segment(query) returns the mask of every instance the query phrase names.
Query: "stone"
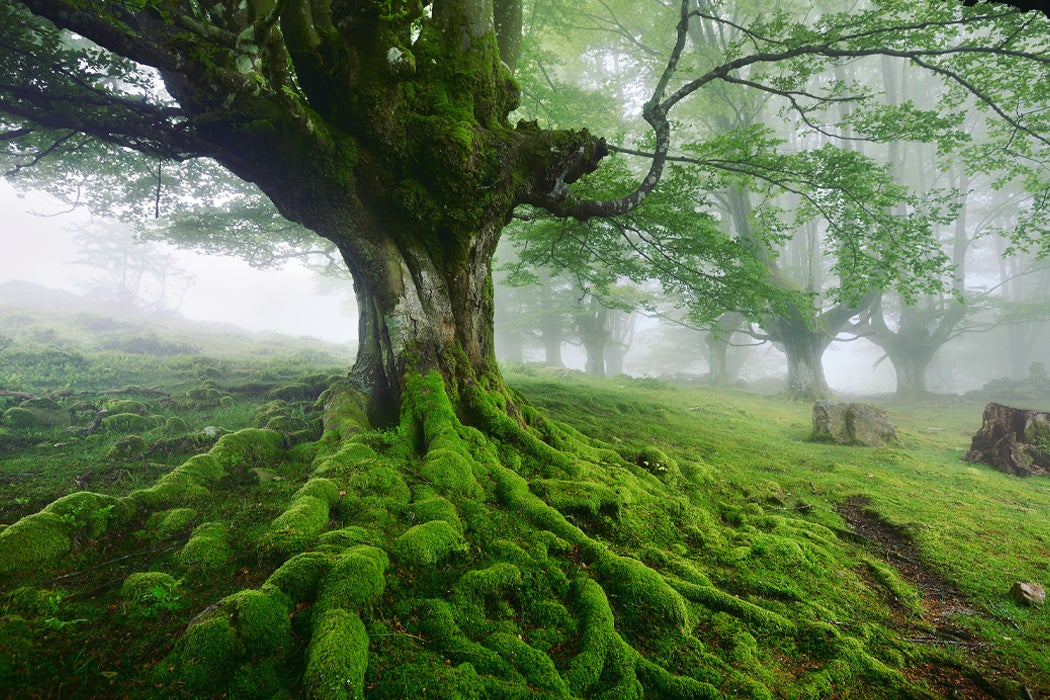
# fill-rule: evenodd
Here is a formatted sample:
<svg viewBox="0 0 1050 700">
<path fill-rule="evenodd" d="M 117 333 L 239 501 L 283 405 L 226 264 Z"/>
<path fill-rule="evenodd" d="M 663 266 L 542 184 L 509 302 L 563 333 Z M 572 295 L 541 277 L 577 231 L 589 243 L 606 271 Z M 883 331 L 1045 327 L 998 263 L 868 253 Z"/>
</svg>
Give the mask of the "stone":
<svg viewBox="0 0 1050 700">
<path fill-rule="evenodd" d="M 882 409 L 872 404 L 864 403 L 846 403 L 824 400 L 814 403 L 812 414 L 813 440 L 831 440 L 838 444 L 874 447 L 897 444 L 898 440 L 893 424 Z"/>
<path fill-rule="evenodd" d="M 1046 597 L 1046 593 L 1043 587 L 1037 583 L 1029 583 L 1015 582 L 1009 591 L 1010 595 L 1017 604 L 1034 606 L 1038 607 L 1043 605 Z"/>
</svg>

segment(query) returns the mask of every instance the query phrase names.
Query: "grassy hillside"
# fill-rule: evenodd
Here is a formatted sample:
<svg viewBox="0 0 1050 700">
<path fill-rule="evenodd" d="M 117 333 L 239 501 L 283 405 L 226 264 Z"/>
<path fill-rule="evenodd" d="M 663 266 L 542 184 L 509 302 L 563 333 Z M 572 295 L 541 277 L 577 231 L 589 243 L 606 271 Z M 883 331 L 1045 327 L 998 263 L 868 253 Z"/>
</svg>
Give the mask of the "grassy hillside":
<svg viewBox="0 0 1050 700">
<path fill-rule="evenodd" d="M 1050 481 L 1018 479 L 960 461 L 984 406 L 965 402 L 887 407 L 903 441 L 899 447 L 868 449 L 809 442 L 809 406 L 741 392 L 515 368 L 508 377 L 537 410 L 523 413 L 550 444 L 513 445 L 457 423 L 433 378 L 420 377 L 399 430 L 367 430 L 337 381 L 338 357 L 319 348 L 234 351 L 221 342 L 204 351 L 158 357 L 103 347 L 68 318 L 35 312 L 0 330 L 15 340 L 0 354 L 4 417 L 0 433 L 0 607 L 0 696 L 29 697 L 749 697 L 753 698 L 1050 697 L 1050 612 L 1017 606 L 1006 593 L 1014 581 L 1050 582 Z"/>
</svg>

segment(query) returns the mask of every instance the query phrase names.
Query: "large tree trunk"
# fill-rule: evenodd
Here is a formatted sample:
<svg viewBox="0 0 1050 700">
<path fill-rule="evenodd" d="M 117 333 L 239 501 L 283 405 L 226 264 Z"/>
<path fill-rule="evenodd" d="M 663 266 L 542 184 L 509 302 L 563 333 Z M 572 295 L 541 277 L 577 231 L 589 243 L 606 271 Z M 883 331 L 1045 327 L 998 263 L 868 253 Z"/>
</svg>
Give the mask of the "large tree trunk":
<svg viewBox="0 0 1050 700">
<path fill-rule="evenodd" d="M 586 360 L 585 371 L 589 374 L 602 377 L 606 376 L 606 365 L 605 354 L 610 335 L 608 324 L 608 318 L 609 310 L 592 299 L 589 308 L 576 315 L 576 324 L 579 335 L 586 352 Z"/>
<path fill-rule="evenodd" d="M 825 328 L 821 320 L 804 318 L 796 309 L 792 314 L 769 319 L 765 324 L 765 328 L 775 342 L 779 344 L 787 357 L 788 371 L 784 393 L 788 398 L 796 400 L 817 400 L 831 397 L 831 392 L 826 380 L 823 368 L 822 357 L 833 337 Z"/>
</svg>

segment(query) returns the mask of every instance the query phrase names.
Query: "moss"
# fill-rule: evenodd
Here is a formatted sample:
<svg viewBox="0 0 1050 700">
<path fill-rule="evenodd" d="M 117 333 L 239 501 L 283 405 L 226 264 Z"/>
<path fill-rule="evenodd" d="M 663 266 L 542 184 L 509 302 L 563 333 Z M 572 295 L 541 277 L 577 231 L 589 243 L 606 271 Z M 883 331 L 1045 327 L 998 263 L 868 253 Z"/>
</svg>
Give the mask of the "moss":
<svg viewBox="0 0 1050 700">
<path fill-rule="evenodd" d="M 482 490 L 477 481 L 473 471 L 471 460 L 459 453 L 449 449 L 431 449 L 426 455 L 423 467 L 421 469 L 421 476 L 432 484 L 441 494 L 471 498 L 476 498 L 482 496 Z"/>
<path fill-rule="evenodd" d="M 126 578 L 121 586 L 120 593 L 121 598 L 128 603 L 137 604 L 149 603 L 157 588 L 173 593 L 179 585 L 175 578 L 164 572 L 137 572 L 131 574 Z"/>
<path fill-rule="evenodd" d="M 221 691 L 243 662 L 271 657 L 280 658 L 291 644 L 290 612 L 292 607 L 290 599 L 277 589 L 262 591 L 248 589 L 232 594 L 207 610 L 192 622 L 178 642 L 172 654 L 158 665 L 158 674 L 162 680 L 179 682 L 197 693 Z"/>
<path fill-rule="evenodd" d="M 146 405 L 139 401 L 127 399 L 110 401 L 106 407 L 110 414 L 120 414 L 129 413 L 144 416 L 148 415 L 149 411 Z"/>
<path fill-rule="evenodd" d="M 674 587 L 684 596 L 690 600 L 701 604 L 713 611 L 723 611 L 741 619 L 758 628 L 767 632 L 788 633 L 794 631 L 794 625 L 786 618 L 776 613 L 712 587 L 698 585 L 681 581 L 674 581 Z"/>
<path fill-rule="evenodd" d="M 916 590 L 902 581 L 896 570 L 884 563 L 866 556 L 863 561 L 871 575 L 881 586 L 885 587 L 895 602 L 901 605 L 913 616 L 921 618 L 924 612 L 920 596 Z"/>
<path fill-rule="evenodd" d="M 339 487 L 333 481 L 323 478 L 313 478 L 297 491 L 293 497 L 293 501 L 305 497 L 313 497 L 324 501 L 330 506 L 335 505 L 338 501 L 340 497 Z"/>
<path fill-rule="evenodd" d="M 668 484 L 677 486 L 683 482 L 682 474 L 677 462 L 669 457 L 661 450 L 654 446 L 648 446 L 639 451 L 634 460 L 636 464 Z"/>
<path fill-rule="evenodd" d="M 115 432 L 122 432 L 127 433 L 131 432 L 138 433 L 148 431 L 153 425 L 147 417 L 133 413 L 117 413 L 106 416 L 102 419 L 102 426 L 107 430 Z"/>
<path fill-rule="evenodd" d="M 248 428 L 222 436 L 209 453 L 223 469 L 237 467 L 243 468 L 271 466 L 282 458 L 285 448 L 284 436 L 278 432 L 265 429 Z"/>
<path fill-rule="evenodd" d="M 364 625 L 356 614 L 338 608 L 325 611 L 313 626 L 313 632 L 306 654 L 303 684 L 307 698 L 319 700 L 359 699 L 364 698 L 364 678 L 368 663 L 369 640 Z"/>
<path fill-rule="evenodd" d="M 466 551 L 468 546 L 461 533 L 452 525 L 442 520 L 436 520 L 416 525 L 410 528 L 392 543 L 391 552 L 401 565 L 411 568 L 430 566 L 453 554 Z"/>
<path fill-rule="evenodd" d="M 249 589 L 240 591 L 224 598 L 219 606 L 229 611 L 228 617 L 234 621 L 236 632 L 246 654 L 250 657 L 256 658 L 277 653 L 290 644 L 291 638 L 290 614 L 292 607 L 290 598 L 277 588 L 266 591 Z"/>
<path fill-rule="evenodd" d="M 448 499 L 438 496 L 413 501 L 409 509 L 410 516 L 417 523 L 422 523 L 440 520 L 448 523 L 462 532 L 462 526 L 455 506 Z"/>
<path fill-rule="evenodd" d="M 24 586 L 16 589 L 7 594 L 4 608 L 5 616 L 15 613 L 32 616 L 38 616 L 46 618 L 53 617 L 58 614 L 62 600 L 65 594 L 60 589 L 40 589 L 30 586 Z"/>
<path fill-rule="evenodd" d="M 573 696 L 590 696 L 601 679 L 608 683 L 618 684 L 626 678 L 634 678 L 633 665 L 624 655 L 625 644 L 615 630 L 613 613 L 605 593 L 597 583 L 587 578 L 579 578 L 575 583 L 576 607 L 580 620 L 580 637 L 577 645 L 578 653 L 570 661 L 564 674 Z"/>
<path fill-rule="evenodd" d="M 226 564 L 230 557 L 231 553 L 227 538 L 227 529 L 225 525 L 219 522 L 209 522 L 198 526 L 193 532 L 189 540 L 176 557 L 181 565 L 207 574 L 212 572 Z"/>
<path fill-rule="evenodd" d="M 171 416 L 164 421 L 163 431 L 166 436 L 177 436 L 185 434 L 189 431 L 189 427 L 185 420 L 178 416 Z"/>
<path fill-rule="evenodd" d="M 373 544 L 381 537 L 381 533 L 376 533 L 363 527 L 355 526 L 349 526 L 335 530 L 331 530 L 323 533 L 316 539 L 315 548 L 329 548 L 340 553 L 350 547 L 360 544 Z"/>
<path fill-rule="evenodd" d="M 266 398 L 271 400 L 294 401 L 299 401 L 312 400 L 313 398 L 311 387 L 301 383 L 293 383 L 277 387 L 267 392 Z"/>
<path fill-rule="evenodd" d="M 622 507 L 631 501 L 630 495 L 622 490 L 615 490 L 603 484 L 583 481 L 548 479 L 534 481 L 532 486 L 552 507 L 564 512 L 585 512 L 595 516 L 602 515 L 615 519 L 619 518 Z"/>
<path fill-rule="evenodd" d="M 153 487 L 133 492 L 128 496 L 133 502 L 149 507 L 154 507 L 182 503 L 208 493 L 207 483 L 217 481 L 225 476 L 225 471 L 211 454 L 194 455 L 174 470 L 160 479 Z"/>
<path fill-rule="evenodd" d="M 235 669 L 244 652 L 244 648 L 227 616 L 212 615 L 191 624 L 179 640 L 173 653 L 156 667 L 159 679 L 168 682 L 177 681 L 192 690 L 212 692 L 220 690 Z"/>
<path fill-rule="evenodd" d="M 350 489 L 363 496 L 375 496 L 390 504 L 406 504 L 410 501 L 411 493 L 404 480 L 396 468 L 384 462 L 371 467 L 366 472 L 353 475 L 347 482 Z"/>
<path fill-rule="evenodd" d="M 270 420 L 282 417 L 286 417 L 292 410 L 288 403 L 282 400 L 273 400 L 265 403 L 256 408 L 254 412 L 254 421 L 256 426 L 261 428 L 266 427 Z"/>
<path fill-rule="evenodd" d="M 46 426 L 58 426 L 69 425 L 71 421 L 70 413 L 59 405 L 56 401 L 46 398 L 36 398 L 22 401 L 17 408 L 30 413 L 34 416 L 39 425 Z M 24 417 L 23 413 L 17 415 Z"/>
<path fill-rule="evenodd" d="M 342 608 L 359 611 L 369 608 L 378 600 L 385 587 L 384 575 L 389 563 L 388 557 L 384 551 L 375 547 L 357 545 L 334 563 L 322 582 L 317 598 L 316 608 L 323 611 L 333 608 Z"/>
<path fill-rule="evenodd" d="M 45 424 L 37 417 L 35 413 L 26 409 L 18 407 L 14 407 L 6 410 L 3 415 L 3 420 L 4 424 L 10 427 L 18 429 L 33 428 L 41 427 Z"/>
<path fill-rule="evenodd" d="M 342 381 L 333 385 L 320 397 L 323 402 L 322 422 L 325 430 L 332 430 L 343 439 L 365 430 L 369 424 L 366 407 L 368 403 L 367 398 L 347 381 Z"/>
<path fill-rule="evenodd" d="M 545 654 L 534 648 L 516 636 L 503 633 L 491 634 L 484 644 L 495 651 L 503 658 L 509 661 L 522 675 L 530 687 L 557 697 L 569 697 L 569 686 L 558 672 L 552 660 Z"/>
<path fill-rule="evenodd" d="M 284 554 L 289 554 L 301 551 L 307 547 L 327 525 L 329 521 L 329 505 L 327 501 L 315 496 L 303 496 L 295 499 L 285 511 L 271 522 L 270 530 L 263 536 L 261 543 L 265 548 Z"/>
<path fill-rule="evenodd" d="M 288 416 L 276 416 L 266 422 L 265 428 L 286 434 L 289 434 L 309 429 L 309 424 L 303 418 Z"/>
<path fill-rule="evenodd" d="M 135 435 L 131 435 L 120 439 L 111 447 L 107 454 L 107 458 L 117 460 L 129 460 L 143 456 L 149 448 L 148 444 L 141 436 Z"/>
<path fill-rule="evenodd" d="M 155 513 L 151 515 L 146 524 L 146 529 L 155 539 L 164 540 L 174 536 L 186 530 L 198 517 L 198 511 L 192 508 L 175 508 Z"/>
<path fill-rule="evenodd" d="M 266 586 L 272 586 L 278 588 L 293 601 L 298 602 L 307 601 L 312 602 L 315 598 L 318 587 L 322 579 L 332 567 L 332 562 L 329 557 L 319 552 L 304 552 L 292 557 L 285 562 L 267 579 Z"/>
</svg>

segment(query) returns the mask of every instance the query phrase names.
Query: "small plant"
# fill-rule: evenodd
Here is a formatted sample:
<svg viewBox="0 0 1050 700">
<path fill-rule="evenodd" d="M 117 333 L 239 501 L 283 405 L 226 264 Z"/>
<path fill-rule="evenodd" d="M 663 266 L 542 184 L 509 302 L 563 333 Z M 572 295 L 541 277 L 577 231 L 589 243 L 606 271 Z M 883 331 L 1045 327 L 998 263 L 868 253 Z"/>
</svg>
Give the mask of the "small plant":
<svg viewBox="0 0 1050 700">
<path fill-rule="evenodd" d="M 177 585 L 171 586 L 158 584 L 153 586 L 144 594 L 141 614 L 146 617 L 154 617 L 164 613 L 170 613 L 179 610 L 182 606 L 181 597 L 177 590 Z"/>
</svg>

